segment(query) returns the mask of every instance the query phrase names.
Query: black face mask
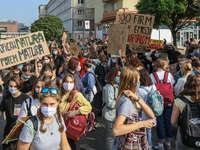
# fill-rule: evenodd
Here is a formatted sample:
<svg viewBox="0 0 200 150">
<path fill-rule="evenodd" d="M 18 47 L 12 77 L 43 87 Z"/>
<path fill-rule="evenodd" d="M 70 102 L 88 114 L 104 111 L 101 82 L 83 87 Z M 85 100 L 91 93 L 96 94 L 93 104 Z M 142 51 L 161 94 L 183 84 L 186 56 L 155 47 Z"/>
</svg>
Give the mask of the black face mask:
<svg viewBox="0 0 200 150">
<path fill-rule="evenodd" d="M 38 99 L 39 97 L 39 93 L 35 92 L 34 93 L 34 97 Z"/>
</svg>

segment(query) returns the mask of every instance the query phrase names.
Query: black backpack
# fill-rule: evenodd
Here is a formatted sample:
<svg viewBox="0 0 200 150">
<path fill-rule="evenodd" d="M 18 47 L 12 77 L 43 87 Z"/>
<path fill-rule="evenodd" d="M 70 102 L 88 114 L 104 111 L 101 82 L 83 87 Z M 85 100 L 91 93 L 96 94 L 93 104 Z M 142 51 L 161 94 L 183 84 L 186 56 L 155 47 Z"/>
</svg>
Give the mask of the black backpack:
<svg viewBox="0 0 200 150">
<path fill-rule="evenodd" d="M 27 111 L 27 113 L 28 111 L 27 116 L 33 116 L 31 113 L 30 108 L 31 110 L 31 106 L 32 100 L 30 97 L 29 99 L 25 100 Z M 29 100 L 29 104 L 28 106 L 28 101 L 26 100 Z"/>
<path fill-rule="evenodd" d="M 193 103 L 189 101 L 186 97 L 182 96 L 178 97 L 184 102 L 186 103 L 186 105 L 181 114 L 179 120 L 180 130 L 182 141 L 184 144 L 185 145 L 192 148 L 200 149 L 200 103 Z"/>
</svg>

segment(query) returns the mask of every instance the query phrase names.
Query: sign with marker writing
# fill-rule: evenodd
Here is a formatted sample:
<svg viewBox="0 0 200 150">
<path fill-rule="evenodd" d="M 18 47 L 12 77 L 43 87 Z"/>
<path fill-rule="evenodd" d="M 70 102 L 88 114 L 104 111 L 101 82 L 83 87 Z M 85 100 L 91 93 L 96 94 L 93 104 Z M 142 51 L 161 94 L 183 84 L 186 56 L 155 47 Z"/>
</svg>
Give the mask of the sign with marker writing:
<svg viewBox="0 0 200 150">
<path fill-rule="evenodd" d="M 110 24 L 109 27 L 109 32 L 108 49 L 108 53 L 111 54 L 119 55 L 119 50 L 121 50 L 121 55 L 124 56 L 125 56 L 126 52 L 126 42 L 125 38 L 126 39 L 128 35 L 128 30 L 127 25 L 119 24 Z"/>
<path fill-rule="evenodd" d="M 49 54 L 49 49 L 48 49 L 44 35 L 42 31 L 38 32 L 37 32 L 23 36 L 6 40 L 0 42 L 0 70 L 6 68 L 16 65 L 35 59 L 37 56 L 41 57 Z"/>
<path fill-rule="evenodd" d="M 147 49 L 151 49 L 150 50 L 152 49 L 156 50 L 160 48 L 163 48 L 163 41 L 161 40 L 157 40 L 151 39 L 149 43 L 149 46 L 145 48 Z"/>
<path fill-rule="evenodd" d="M 118 12 L 117 14 L 115 23 L 118 24 L 126 24 L 128 29 L 128 35 L 127 42 L 129 43 L 129 47 L 131 48 L 133 52 L 142 52 L 146 51 L 146 47 L 149 46 L 150 39 L 153 27 L 155 16 L 149 15 L 140 14 L 123 12 Z"/>
<path fill-rule="evenodd" d="M 79 53 L 81 50 L 80 46 L 73 44 L 75 43 L 70 43 L 70 53 L 73 55 L 77 57 Z"/>
</svg>

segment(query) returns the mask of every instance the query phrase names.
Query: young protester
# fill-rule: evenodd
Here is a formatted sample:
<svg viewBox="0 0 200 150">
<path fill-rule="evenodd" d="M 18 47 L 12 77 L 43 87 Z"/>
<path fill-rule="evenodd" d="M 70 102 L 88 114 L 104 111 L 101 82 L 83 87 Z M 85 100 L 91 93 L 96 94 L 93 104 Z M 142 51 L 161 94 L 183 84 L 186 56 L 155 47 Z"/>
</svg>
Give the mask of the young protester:
<svg viewBox="0 0 200 150">
<path fill-rule="evenodd" d="M 22 69 L 22 73 L 23 73 L 21 78 L 23 82 L 23 88 L 20 90 L 24 93 L 27 93 L 29 96 L 32 89 L 35 79 L 36 81 L 36 76 L 33 75 L 34 69 L 33 65 L 32 67 L 31 64 L 24 64 L 23 68 Z"/>
<path fill-rule="evenodd" d="M 128 66 L 131 66 L 137 69 L 137 70 L 144 69 L 145 69 L 144 65 L 135 54 L 130 54 L 128 55 L 127 55 L 126 59 L 128 60 L 126 62 Z"/>
<path fill-rule="evenodd" d="M 41 77 L 38 77 L 34 83 L 31 95 L 31 97 L 25 100 L 22 105 L 21 108 L 18 118 L 18 120 L 22 117 L 33 116 L 37 114 L 37 111 L 40 106 L 39 95 L 41 92 L 42 88 L 47 87 L 51 85 L 51 79 L 49 77 L 43 76 L 39 76 Z"/>
<path fill-rule="evenodd" d="M 171 119 L 172 107 L 173 109 L 173 104 L 172 102 L 168 102 L 164 108 L 162 115 L 158 116 L 157 119 L 157 130 L 158 144 L 154 145 L 153 146 L 154 149 L 163 150 L 164 150 L 164 146 L 166 147 L 167 149 L 171 149 L 172 133 L 172 126 L 170 121 Z M 166 78 L 166 83 L 170 83 L 172 86 L 175 82 L 174 79 L 171 73 L 166 72 L 168 67 L 168 62 L 164 59 L 157 59 L 156 64 L 157 71 L 155 72 L 156 74 L 154 75 L 153 73 L 151 74 L 150 75 L 151 78 L 153 83 L 163 83 L 165 78 L 164 78 L 167 73 L 168 75 Z M 157 82 L 155 75 L 157 75 L 159 82 Z M 163 97 L 165 98 L 164 95 Z M 159 90 L 158 88 L 157 90 Z M 163 143 L 164 145 L 163 147 Z M 172 98 L 172 95 L 171 96 Z M 164 103 L 165 105 L 165 102 Z"/>
<path fill-rule="evenodd" d="M 86 99 L 91 103 L 93 100 L 94 96 L 97 92 L 96 85 L 95 87 L 96 81 L 96 79 L 95 74 L 91 67 L 92 67 L 92 60 L 89 59 L 85 61 L 83 65 L 84 69 L 85 71 L 86 69 L 86 72 L 82 79 L 83 84 L 85 92 Z"/>
<path fill-rule="evenodd" d="M 85 58 L 83 52 L 79 52 L 78 59 L 79 57 L 81 69 L 79 72 L 82 78 L 84 76 L 85 72 L 84 67 L 83 69 L 83 64 L 86 59 Z"/>
<path fill-rule="evenodd" d="M 41 71 L 41 75 L 50 77 L 51 81 L 51 82 L 53 85 L 57 85 L 59 87 L 61 85 L 62 81 L 61 79 L 55 76 L 54 77 L 53 70 L 50 64 L 45 64 L 42 69 Z"/>
<path fill-rule="evenodd" d="M 183 77 L 178 79 L 178 81 L 174 88 L 174 93 L 176 97 L 177 95 L 177 98 L 182 91 L 183 91 L 185 82 L 186 82 L 188 75 L 190 75 L 192 71 L 192 66 L 189 60 L 185 62 L 181 65 L 181 66 L 180 70 L 182 75 L 183 75 Z"/>
<path fill-rule="evenodd" d="M 149 92 L 153 90 L 156 90 L 156 88 L 151 79 L 149 74 L 146 70 L 142 69 L 140 71 L 139 69 L 140 77 L 140 86 L 137 92 L 138 94 L 145 103 L 147 103 L 148 97 Z M 147 138 L 150 148 L 151 150 L 152 148 L 152 136 L 151 129 L 146 129 L 147 134 Z M 146 115 L 144 111 L 142 111 L 142 120 L 149 120 L 150 118 Z"/>
<path fill-rule="evenodd" d="M 120 79 L 121 68 L 117 67 L 115 68 L 113 68 L 106 76 L 107 84 L 104 86 L 103 91 L 103 101 L 106 105 L 104 107 L 102 111 L 102 115 L 106 122 L 106 146 L 107 150 L 113 150 L 114 148 L 115 137 L 113 135 L 112 130 L 114 121 L 116 117 L 116 113 L 115 108 L 117 98 Z"/>
<path fill-rule="evenodd" d="M 62 85 L 62 95 L 63 95 L 61 100 L 60 109 L 63 115 L 67 118 L 72 118 L 77 115 L 81 114 L 82 115 L 86 115 L 91 112 L 92 107 L 91 107 L 90 103 L 86 100 L 82 94 L 76 90 L 75 85 L 75 79 L 72 74 L 71 76 L 70 74 L 64 77 Z M 69 143 L 72 149 L 72 150 L 76 150 L 77 146 L 79 149 L 78 142 L 72 139 L 68 138 Z M 78 103 L 80 107 L 76 110 L 74 111 L 70 111 L 70 108 L 74 108 L 72 107 L 76 104 L 74 103 Z M 66 126 L 67 127 L 68 127 L 67 123 Z"/>
<path fill-rule="evenodd" d="M 192 74 L 187 77 L 187 80 L 184 86 L 184 90 L 180 93 L 181 97 L 175 99 L 174 104 L 171 120 L 171 123 L 174 124 L 178 124 L 178 128 L 176 138 L 176 150 L 195 150 L 199 148 L 193 148 L 189 146 L 187 146 L 187 143 L 191 143 L 191 145 L 193 144 L 197 146 L 198 146 L 198 142 L 191 141 L 192 138 L 187 138 L 190 136 L 186 136 L 187 140 L 187 142 L 184 142 L 183 139 L 185 139 L 184 132 L 191 131 L 192 134 L 196 134 L 195 138 L 197 139 L 199 136 L 199 124 L 197 119 L 199 119 L 199 110 L 198 108 L 196 112 L 195 109 L 195 104 L 196 104 L 200 103 L 199 93 L 200 85 L 200 75 L 198 74 Z M 195 129 L 193 128 L 187 129 L 183 129 L 183 127 L 188 125 L 188 123 L 194 127 L 195 125 Z M 192 110 L 188 109 L 185 108 L 189 106 L 185 106 L 188 104 L 193 106 L 194 113 Z M 182 119 L 187 119 L 188 115 L 192 116 L 190 117 L 191 121 L 188 120 L 182 121 Z M 180 123 L 177 122 L 181 121 L 180 122 Z"/>
<path fill-rule="evenodd" d="M 18 150 L 22 150 L 35 149 L 45 149 L 52 150 L 59 149 L 59 145 L 61 149 L 62 150 L 66 150 L 71 149 L 67 140 L 66 134 L 65 133 L 66 129 L 62 116 L 60 112 L 60 93 L 58 89 L 52 86 L 48 87 L 50 88 L 43 88 L 40 95 L 39 100 L 41 105 L 37 112 L 37 113 L 36 117 L 38 125 L 38 129 L 35 135 L 33 134 L 32 129 L 34 128 L 33 123 L 30 119 L 25 123 L 23 128 L 19 137 L 18 146 Z"/>
<path fill-rule="evenodd" d="M 23 83 L 20 77 L 16 75 L 13 76 L 12 75 L 8 81 L 8 86 L 9 94 L 6 95 L 2 101 L 0 107 L 0 118 L 2 115 L 4 111 L 6 115 L 6 125 L 4 129 L 4 138 L 7 136 L 16 122 L 18 116 L 23 102 L 28 98 L 28 96 L 20 91 L 23 87 Z M 4 150 L 7 146 L 8 148 L 12 142 L 7 145 L 5 143 L 3 146 Z"/>
<path fill-rule="evenodd" d="M 168 54 L 169 60 L 169 64 L 171 64 L 178 63 L 178 59 L 177 59 L 180 54 L 181 56 L 181 53 L 175 50 L 174 46 L 172 45 L 168 45 L 164 46 L 164 51 Z"/>
<path fill-rule="evenodd" d="M 116 111 L 117 115 L 113 128 L 113 135 L 116 136 L 120 136 L 119 139 L 119 149 L 139 149 L 148 150 L 149 146 L 147 141 L 145 128 L 150 128 L 156 123 L 152 120 L 141 121 L 141 117 L 139 117 L 139 113 L 137 112 L 141 109 L 140 108 L 152 119 L 154 118 L 154 114 L 153 112 L 147 104 L 143 101 L 141 99 L 136 93 L 136 90 L 140 76 L 138 71 L 132 67 L 127 67 L 122 70 L 122 71 L 120 75 L 120 82 L 119 87 L 118 98 L 116 102 Z"/>
<path fill-rule="evenodd" d="M 80 62 L 78 58 L 74 57 L 73 57 L 69 60 L 68 65 L 68 69 L 63 72 L 59 77 L 59 78 L 63 79 L 66 75 L 70 74 L 73 75 L 76 81 L 75 86 L 77 91 L 81 92 L 85 97 L 85 94 L 83 84 L 82 82 L 80 73 L 78 71 L 82 70 L 81 69 Z"/>
</svg>

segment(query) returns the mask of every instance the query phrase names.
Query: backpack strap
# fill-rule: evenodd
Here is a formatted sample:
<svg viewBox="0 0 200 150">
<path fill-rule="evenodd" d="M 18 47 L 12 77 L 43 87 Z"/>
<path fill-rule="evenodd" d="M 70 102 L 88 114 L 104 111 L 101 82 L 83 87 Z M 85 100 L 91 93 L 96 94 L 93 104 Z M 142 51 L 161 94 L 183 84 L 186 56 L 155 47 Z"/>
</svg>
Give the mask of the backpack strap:
<svg viewBox="0 0 200 150">
<path fill-rule="evenodd" d="M 145 87 L 141 86 L 139 87 L 143 89 L 148 93 L 149 92 Z"/>
<path fill-rule="evenodd" d="M 163 83 L 167 83 L 168 76 L 168 72 L 166 71 L 164 75 Z"/>
<path fill-rule="evenodd" d="M 179 96 L 178 98 L 182 100 L 184 102 L 190 104 L 191 102 L 184 96 Z"/>
<path fill-rule="evenodd" d="M 94 119 L 94 115 L 91 111 L 90 114 L 91 119 L 90 128 L 86 131 L 91 131 L 93 129 Z"/>
<path fill-rule="evenodd" d="M 77 91 L 75 91 L 73 95 L 73 97 L 69 105 L 68 111 L 69 111 L 71 106 L 74 99 L 75 94 L 79 92 Z"/>
<path fill-rule="evenodd" d="M 32 121 L 34 130 L 35 130 L 36 133 L 38 129 L 38 121 L 36 116 L 33 116 L 29 119 Z"/>
<path fill-rule="evenodd" d="M 153 72 L 153 75 L 156 80 L 157 83 L 161 83 L 160 82 L 159 78 L 156 72 Z"/>
<path fill-rule="evenodd" d="M 31 109 L 30 111 L 31 107 L 32 99 L 30 97 L 29 99 L 25 100 L 27 111 L 27 116 L 32 116 L 31 111 Z M 28 106 L 28 101 L 27 100 L 29 100 L 29 104 Z"/>
</svg>

